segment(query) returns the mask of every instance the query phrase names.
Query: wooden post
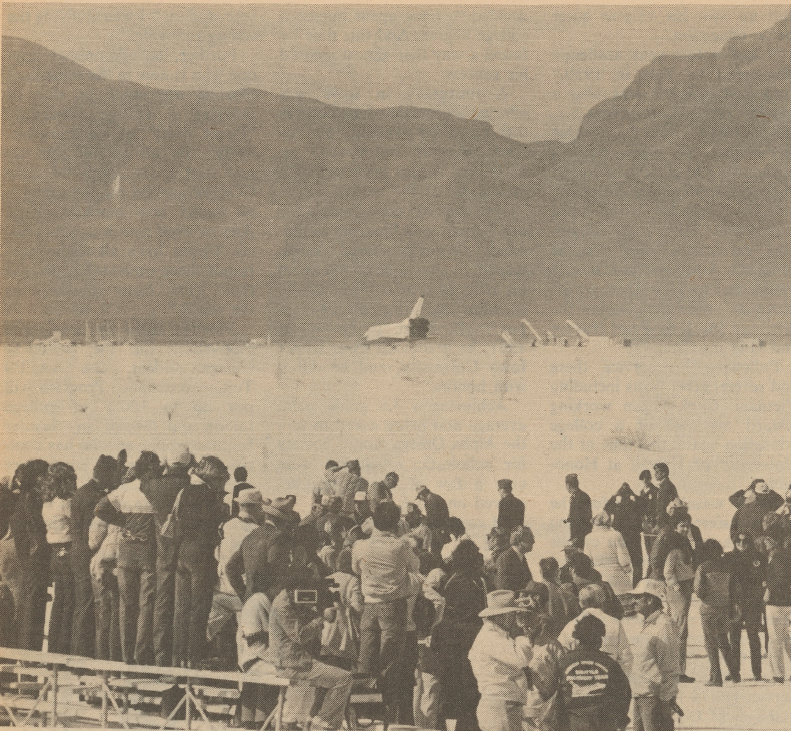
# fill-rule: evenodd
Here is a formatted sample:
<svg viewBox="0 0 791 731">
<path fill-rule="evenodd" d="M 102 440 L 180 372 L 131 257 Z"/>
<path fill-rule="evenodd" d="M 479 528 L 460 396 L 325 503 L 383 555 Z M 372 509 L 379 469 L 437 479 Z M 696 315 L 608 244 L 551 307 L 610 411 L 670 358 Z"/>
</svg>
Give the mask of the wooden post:
<svg viewBox="0 0 791 731">
<path fill-rule="evenodd" d="M 279 692 L 278 702 L 276 710 L 275 723 L 275 731 L 282 731 L 282 719 L 284 707 L 284 702 L 286 691 L 286 687 L 281 685 Z"/>
<path fill-rule="evenodd" d="M 186 678 L 185 697 L 185 726 L 187 731 L 190 731 L 191 727 L 192 705 L 192 700 L 191 683 L 189 678 Z"/>
<path fill-rule="evenodd" d="M 57 711 L 58 679 L 58 666 L 54 665 L 52 669 L 52 726 L 56 728 L 58 721 Z"/>
<path fill-rule="evenodd" d="M 107 728 L 108 720 L 108 675 L 107 671 L 102 671 L 101 678 L 102 676 L 102 703 L 101 720 L 102 728 Z"/>
</svg>

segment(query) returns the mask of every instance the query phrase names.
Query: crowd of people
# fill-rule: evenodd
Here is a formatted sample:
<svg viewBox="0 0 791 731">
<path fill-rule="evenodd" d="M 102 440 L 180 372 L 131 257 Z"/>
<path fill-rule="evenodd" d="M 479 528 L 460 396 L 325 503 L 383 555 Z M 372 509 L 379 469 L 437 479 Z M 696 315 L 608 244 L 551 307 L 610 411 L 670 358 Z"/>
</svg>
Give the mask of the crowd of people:
<svg viewBox="0 0 791 731">
<path fill-rule="evenodd" d="M 539 559 L 535 578 L 527 559 L 536 541 L 510 479 L 498 480 L 498 520 L 488 535 L 487 559 L 440 495 L 421 484 L 403 509 L 396 503 L 400 476 L 392 471 L 376 482 L 364 479 L 359 461 L 329 462 L 313 490 L 311 507 L 301 516 L 294 494 L 270 498 L 249 483 L 246 469 L 236 468 L 231 490 L 229 468 L 216 456 L 196 457 L 182 444 L 163 456 L 145 450 L 130 467 L 125 453 L 99 456 L 90 481 L 78 488 L 76 471 L 64 462 L 27 461 L 0 485 L 0 614 L 0 645 L 53 652 L 122 661 L 127 664 L 240 670 L 254 677 L 279 676 L 305 682 L 289 686 L 283 715 L 287 729 L 340 729 L 353 685 L 380 693 L 388 722 L 442 730 L 452 718 L 458 731 L 579 730 L 624 730 L 632 713 L 635 731 L 673 730 L 679 684 L 696 682 L 686 672 L 687 626 L 693 593 L 699 598 L 704 640 L 710 663 L 709 687 L 741 682 L 740 641 L 746 629 L 754 679 L 763 680 L 760 631 L 766 631 L 772 681 L 785 680 L 784 653 L 791 657 L 791 487 L 783 498 L 760 479 L 729 497 L 736 510 L 731 525 L 732 550 L 726 553 L 715 539 L 704 540 L 662 462 L 641 473 L 639 493 L 624 483 L 596 514 L 576 474 L 567 475 L 569 536 L 563 566 L 552 556 Z M 243 688 L 237 723 L 249 729 L 261 724 L 277 700 L 272 688 L 251 683 Z M 626 614 L 637 614 L 643 622 L 631 645 L 621 622 Z"/>
</svg>

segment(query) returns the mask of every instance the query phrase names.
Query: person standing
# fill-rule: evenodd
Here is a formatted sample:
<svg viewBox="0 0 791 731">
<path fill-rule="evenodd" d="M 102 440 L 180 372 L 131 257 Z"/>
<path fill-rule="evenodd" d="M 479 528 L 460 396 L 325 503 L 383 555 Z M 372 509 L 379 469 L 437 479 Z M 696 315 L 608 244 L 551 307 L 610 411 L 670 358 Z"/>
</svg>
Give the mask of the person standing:
<svg viewBox="0 0 791 731">
<path fill-rule="evenodd" d="M 233 502 L 238 506 L 235 517 L 225 522 L 221 528 L 221 540 L 217 550 L 218 574 L 212 601 L 212 606 L 207 625 L 207 639 L 211 642 L 229 621 L 241 611 L 243 604 L 228 580 L 226 569 L 227 563 L 241 545 L 243 539 L 259 526 L 262 519 L 261 508 L 263 501 L 260 491 L 255 488 L 248 488 L 239 492 Z"/>
<path fill-rule="evenodd" d="M 734 663 L 728 636 L 732 608 L 737 602 L 736 594 L 737 586 L 729 565 L 723 559 L 722 546 L 715 539 L 707 539 L 703 547 L 703 561 L 697 569 L 694 581 L 694 590 L 701 602 L 700 610 L 705 646 L 709 659 L 711 671 L 707 686 L 722 686 L 723 682 L 718 654 L 721 652 L 734 683 L 740 682 L 740 675 Z"/>
<path fill-rule="evenodd" d="M 499 556 L 496 563 L 496 574 L 495 585 L 497 589 L 519 592 L 532 580 L 532 574 L 526 559 L 526 554 L 532 551 L 535 541 L 532 531 L 527 527 L 523 526 L 512 531 L 510 539 L 511 547 Z"/>
<path fill-rule="evenodd" d="M 206 644 L 206 627 L 212 604 L 213 589 L 217 575 L 217 563 L 213 554 L 219 541 L 219 527 L 222 521 L 224 488 L 230 477 L 226 465 L 217 457 L 207 456 L 194 468 L 191 483 L 184 491 L 178 505 L 174 508 L 175 534 L 178 547 L 174 613 L 173 658 L 174 666 L 196 667 L 204 657 Z"/>
<path fill-rule="evenodd" d="M 135 480 L 124 484 L 100 500 L 94 514 L 106 523 L 119 526 L 121 530 L 117 552 L 117 563 L 120 600 L 120 630 L 123 661 L 128 664 L 152 665 L 154 660 L 153 628 L 154 598 L 156 583 L 156 546 L 154 509 L 140 487 L 147 481 L 162 474 L 158 455 L 150 451 L 143 451 L 134 466 Z"/>
<path fill-rule="evenodd" d="M 393 501 L 393 490 L 397 487 L 399 480 L 399 475 L 394 472 L 389 472 L 382 481 L 374 481 L 368 486 L 367 493 L 367 497 L 371 514 L 373 515 L 378 504 L 384 501 Z"/>
<path fill-rule="evenodd" d="M 557 560 L 553 557 L 546 557 L 538 561 L 543 583 L 547 586 L 549 595 L 548 597 L 547 612 L 551 621 L 551 628 L 553 633 L 556 638 L 560 632 L 580 611 L 578 600 L 575 594 L 562 586 L 559 579 L 560 569 Z"/>
<path fill-rule="evenodd" d="M 361 467 L 358 460 L 350 460 L 337 471 L 345 469 L 347 470 L 337 476 L 335 482 L 335 494 L 343 498 L 343 506 L 342 510 L 343 514 L 351 517 L 355 517 L 355 497 L 359 491 L 365 493 L 367 498 L 368 481 L 361 477 Z"/>
<path fill-rule="evenodd" d="M 580 489 L 578 475 L 573 473 L 565 477 L 566 488 L 570 495 L 569 512 L 564 522 L 570 525 L 570 541 L 580 550 L 584 550 L 586 537 L 591 531 L 592 510 L 591 501 L 589 495 Z"/>
<path fill-rule="evenodd" d="M 72 543 L 71 520 L 72 499 L 77 489 L 76 474 L 72 466 L 59 461 L 49 466 L 47 475 L 43 483 L 43 497 L 42 514 L 46 527 L 47 541 L 50 547 L 50 574 L 54 595 L 50 616 L 48 632 L 48 651 L 54 653 L 69 654 L 71 642 L 71 635 L 75 596 L 74 589 L 74 578 L 71 567 L 70 556 Z"/>
<path fill-rule="evenodd" d="M 167 535 L 163 533 L 163 527 L 174 508 L 176 499 L 180 492 L 189 486 L 190 478 L 188 471 L 196 461 L 188 447 L 180 444 L 170 448 L 165 459 L 165 473 L 149 480 L 141 486 L 141 490 L 155 510 L 156 564 L 156 586 L 154 616 L 154 635 L 155 661 L 158 666 L 172 666 L 173 621 L 177 558 L 177 547 L 176 538 L 171 534 Z"/>
<path fill-rule="evenodd" d="M 513 489 L 512 480 L 508 479 L 501 479 L 497 482 L 500 498 L 498 512 L 497 527 L 500 529 L 509 533 L 518 527 L 524 525 L 525 507 L 524 502 L 514 496 L 512 490 Z"/>
<path fill-rule="evenodd" d="M 782 503 L 778 503 L 774 496 L 780 497 L 772 491 L 763 479 L 755 479 L 744 495 L 744 500 L 742 504 L 736 511 L 732 519 L 730 532 L 732 541 L 740 533 L 749 534 L 754 541 L 764 535 L 763 520 L 766 515 L 777 510 Z"/>
<path fill-rule="evenodd" d="M 625 630 L 621 621 L 604 612 L 602 608 L 606 601 L 606 596 L 604 591 L 600 586 L 593 584 L 580 588 L 579 597 L 581 613 L 567 624 L 558 636 L 558 641 L 565 649 L 570 650 L 576 649 L 577 643 L 574 639 L 574 630 L 585 616 L 593 616 L 602 621 L 605 631 L 600 649 L 604 651 L 619 664 L 627 675 L 631 672 L 633 661 L 633 656 Z"/>
<path fill-rule="evenodd" d="M 422 485 L 417 488 L 416 499 L 423 501 L 425 508 L 425 521 L 432 534 L 432 545 L 423 547 L 440 556 L 442 546 L 448 541 L 447 529 L 450 515 L 447 503 L 441 496 L 432 492 L 426 485 Z"/>
<path fill-rule="evenodd" d="M 634 658 L 630 680 L 631 689 L 634 699 L 634 731 L 675 731 L 672 711 L 678 692 L 679 663 L 678 656 L 678 638 L 675 622 L 662 611 L 665 588 L 663 582 L 652 579 L 644 579 L 630 592 L 636 596 L 636 612 L 643 617 L 642 627 L 635 639 L 633 652 Z"/>
<path fill-rule="evenodd" d="M 657 482 L 656 517 L 657 522 L 660 526 L 668 522 L 669 516 L 667 510 L 668 505 L 679 496 L 677 488 L 669 478 L 669 468 L 667 464 L 661 462 L 654 465 L 654 476 Z"/>
<path fill-rule="evenodd" d="M 95 604 L 90 566 L 92 555 L 89 545 L 89 530 L 94 517 L 94 510 L 99 501 L 118 485 L 118 460 L 108 455 L 101 455 L 94 466 L 92 479 L 78 489 L 72 501 L 71 514 L 72 547 L 70 557 L 75 589 L 75 604 L 72 626 L 71 653 L 91 657 L 95 657 L 96 623 L 96 615 L 98 610 Z"/>
<path fill-rule="evenodd" d="M 688 628 L 688 619 L 695 575 L 692 548 L 681 542 L 670 550 L 665 561 L 664 574 L 666 585 L 668 611 L 677 626 L 679 634 L 679 655 L 680 673 L 679 682 L 686 683 L 694 682 L 694 678 L 686 675 Z M 691 522 L 688 514 L 681 513 L 672 515 L 670 526 L 678 534 L 685 538 L 689 537 Z"/>
<path fill-rule="evenodd" d="M 533 656 L 530 640 L 517 632 L 517 613 L 523 611 L 516 601 L 515 593 L 508 590 L 496 590 L 487 595 L 487 608 L 479 613 L 483 624 L 469 652 L 469 658 L 481 696 L 477 710 L 477 718 L 481 731 L 521 731 L 524 706 L 527 700 L 527 685 L 525 681 L 525 671 Z"/>
<path fill-rule="evenodd" d="M 602 511 L 593 518 L 592 525 L 592 530 L 587 539 L 587 548 L 586 552 L 601 575 L 603 580 L 608 582 L 617 596 L 621 596 L 633 589 L 631 559 L 624 540 L 620 533 L 610 526 L 612 518 L 608 512 Z"/>
<path fill-rule="evenodd" d="M 621 534 L 628 550 L 632 567 L 632 586 L 636 585 L 642 577 L 643 565 L 643 557 L 641 536 L 643 517 L 638 497 L 632 490 L 629 484 L 624 482 L 615 494 L 605 503 L 604 510 L 612 516 L 611 526 Z"/>
<path fill-rule="evenodd" d="M 14 596 L 15 608 L 14 619 L 18 648 L 41 651 L 42 647 L 48 593 L 50 553 L 46 535 L 47 529 L 42 516 L 42 484 L 47 475 L 49 465 L 46 461 L 35 459 L 18 466 L 12 480 L 12 489 L 19 492 L 9 522 L 9 528 L 16 554 L 19 579 L 11 589 Z"/>
<path fill-rule="evenodd" d="M 407 540 L 396 535 L 401 510 L 392 502 L 385 502 L 378 505 L 373 518 L 374 529 L 370 539 L 355 542 L 352 551 L 352 569 L 360 578 L 364 601 L 360 627 L 359 671 L 380 680 L 383 700 L 389 718 L 394 716 L 396 709 L 399 660 L 404 647 L 407 618 L 407 598 L 415 594 L 409 574 L 419 572 L 419 561 Z"/>
<path fill-rule="evenodd" d="M 748 534 L 738 533 L 734 541 L 734 550 L 725 555 L 725 559 L 728 563 L 741 589 L 738 606 L 739 610 L 737 619 L 731 623 L 729 636 L 735 668 L 739 672 L 741 661 L 741 643 L 742 627 L 746 629 L 750 651 L 751 667 L 754 680 L 762 681 L 761 647 L 759 633 L 763 608 L 762 600 L 767 566 L 766 557 L 756 549 L 754 541 Z"/>
<path fill-rule="evenodd" d="M 560 663 L 557 673 L 558 681 L 558 731 L 620 731 L 626 728 L 629 721 L 628 713 L 631 700 L 631 690 L 626 673 L 614 659 L 601 650 L 605 627 L 600 618 L 592 615 L 586 615 L 577 622 L 572 634 L 577 646 L 566 654 Z"/>
<path fill-rule="evenodd" d="M 768 654 L 774 682 L 783 683 L 785 679 L 784 651 L 791 661 L 791 552 L 772 538 L 764 537 L 768 555 L 766 582 L 764 600 L 766 607 L 766 616 L 768 640 Z"/>
</svg>

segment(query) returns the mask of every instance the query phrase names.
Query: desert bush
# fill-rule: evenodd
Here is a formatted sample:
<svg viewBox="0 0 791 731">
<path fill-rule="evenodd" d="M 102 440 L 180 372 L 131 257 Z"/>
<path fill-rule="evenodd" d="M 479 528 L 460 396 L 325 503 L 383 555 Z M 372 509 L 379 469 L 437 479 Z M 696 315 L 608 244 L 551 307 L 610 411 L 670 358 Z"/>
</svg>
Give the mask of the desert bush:
<svg viewBox="0 0 791 731">
<path fill-rule="evenodd" d="M 612 438 L 618 443 L 624 446 L 632 446 L 641 449 L 651 450 L 655 443 L 655 439 L 643 429 L 633 428 L 629 427 L 621 429 L 614 429 L 612 432 Z"/>
</svg>

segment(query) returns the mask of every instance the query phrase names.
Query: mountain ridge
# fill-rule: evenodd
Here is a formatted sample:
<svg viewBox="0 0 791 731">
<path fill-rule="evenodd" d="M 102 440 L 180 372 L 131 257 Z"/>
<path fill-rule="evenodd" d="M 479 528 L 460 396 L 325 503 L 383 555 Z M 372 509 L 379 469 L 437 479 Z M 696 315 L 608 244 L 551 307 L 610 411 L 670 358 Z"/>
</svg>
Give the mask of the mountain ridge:
<svg viewBox="0 0 791 731">
<path fill-rule="evenodd" d="M 791 17 L 763 33 L 729 41 L 719 54 L 658 58 L 640 71 L 621 96 L 600 102 L 587 113 L 575 141 L 525 144 L 497 135 L 488 123 L 413 107 L 355 110 L 253 89 L 224 92 L 175 92 L 102 78 L 64 58 L 22 39 L 3 39 L 3 330 L 61 327 L 78 332 L 84 319 L 146 321 L 150 340 L 238 342 L 270 332 L 277 342 L 354 341 L 369 325 L 401 319 L 418 292 L 427 294 L 426 314 L 442 338 L 477 341 L 492 339 L 501 327 L 515 327 L 522 316 L 554 330 L 570 315 L 588 330 L 636 336 L 675 331 L 677 337 L 718 338 L 729 333 L 782 330 L 787 312 L 789 262 L 783 251 L 791 207 L 788 100 L 791 96 Z M 761 291 L 771 294 L 771 303 L 755 301 Z"/>
</svg>

